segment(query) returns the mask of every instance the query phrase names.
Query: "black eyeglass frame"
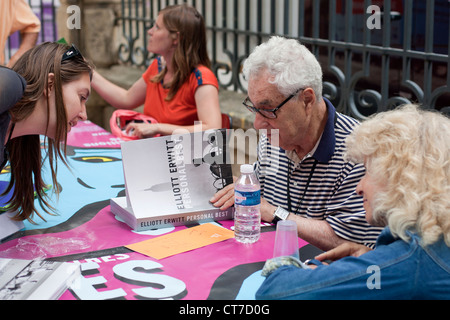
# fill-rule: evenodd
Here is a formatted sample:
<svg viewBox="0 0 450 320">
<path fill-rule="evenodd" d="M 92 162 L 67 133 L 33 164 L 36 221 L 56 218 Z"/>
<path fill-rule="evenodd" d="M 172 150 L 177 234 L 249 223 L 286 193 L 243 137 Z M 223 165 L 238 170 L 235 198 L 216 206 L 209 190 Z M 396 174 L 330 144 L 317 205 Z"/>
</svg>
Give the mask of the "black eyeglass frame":
<svg viewBox="0 0 450 320">
<path fill-rule="evenodd" d="M 74 57 L 79 56 L 82 58 L 84 58 L 83 57 L 81 53 L 73 43 L 70 48 L 64 53 L 62 57 L 61 62 L 74 58 Z"/>
<path fill-rule="evenodd" d="M 258 113 L 262 115 L 264 117 L 270 119 L 275 119 L 277 118 L 276 111 L 277 111 L 282 107 L 290 100 L 301 91 L 307 89 L 305 88 L 300 88 L 286 99 L 279 105 L 276 108 L 272 109 L 259 109 L 254 106 L 249 97 L 248 97 L 242 102 L 245 107 L 250 111 L 253 113 Z M 268 116 L 261 112 L 268 112 L 266 113 L 271 114 L 274 116 Z M 247 104 L 250 102 L 252 105 Z"/>
</svg>

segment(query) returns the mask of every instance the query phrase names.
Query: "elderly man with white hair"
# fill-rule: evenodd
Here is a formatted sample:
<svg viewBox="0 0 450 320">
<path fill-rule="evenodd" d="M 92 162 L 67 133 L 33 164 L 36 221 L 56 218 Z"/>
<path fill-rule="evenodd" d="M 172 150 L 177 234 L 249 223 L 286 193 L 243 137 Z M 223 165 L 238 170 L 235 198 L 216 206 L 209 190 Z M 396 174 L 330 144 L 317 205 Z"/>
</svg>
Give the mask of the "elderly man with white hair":
<svg viewBox="0 0 450 320">
<path fill-rule="evenodd" d="M 328 250 L 346 242 L 354 242 L 373 247 L 382 228 L 372 227 L 366 222 L 362 199 L 355 191 L 357 184 L 365 172 L 363 165 L 343 160 L 345 149 L 345 139 L 358 124 L 356 120 L 337 112 L 332 103 L 322 96 L 322 69 L 315 56 L 304 46 L 296 40 L 273 36 L 269 41 L 258 46 L 247 59 L 244 65 L 244 74 L 248 82 L 248 98 L 242 103 L 255 114 L 254 128 L 268 133 L 261 136 L 258 147 L 258 160 L 255 165 L 262 192 L 261 212 L 262 220 L 275 223 L 280 220 L 289 219 L 296 222 L 299 236 L 303 239 L 323 250 Z M 210 201 L 217 207 L 226 208 L 234 203 L 232 184 L 217 193 Z"/>
</svg>

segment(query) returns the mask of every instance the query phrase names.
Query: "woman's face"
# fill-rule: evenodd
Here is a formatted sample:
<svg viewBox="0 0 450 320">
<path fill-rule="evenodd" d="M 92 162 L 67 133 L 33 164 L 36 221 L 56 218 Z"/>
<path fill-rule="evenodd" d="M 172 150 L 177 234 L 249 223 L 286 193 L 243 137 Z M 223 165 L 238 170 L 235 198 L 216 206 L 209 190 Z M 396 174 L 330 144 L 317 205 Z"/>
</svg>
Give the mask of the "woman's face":
<svg viewBox="0 0 450 320">
<path fill-rule="evenodd" d="M 370 173 L 366 170 L 365 176 L 361 179 L 356 188 L 356 194 L 363 196 L 363 205 L 366 212 L 366 220 L 370 225 L 377 226 L 377 222 L 373 219 L 374 203 L 374 199 L 377 193 L 383 189 L 383 186 L 378 183 Z"/>
<path fill-rule="evenodd" d="M 91 86 L 90 77 L 88 73 L 83 73 L 79 79 L 68 83 L 62 86 L 63 94 L 63 98 L 66 109 L 66 113 L 68 122 L 68 133 L 72 127 L 76 125 L 79 120 L 87 120 L 86 103 L 89 97 L 91 90 Z"/>
<path fill-rule="evenodd" d="M 67 132 L 70 132 L 71 128 L 75 126 L 79 120 L 87 120 L 86 103 L 91 91 L 91 85 L 89 73 L 83 73 L 78 79 L 62 85 L 62 94 L 66 110 L 67 124 Z M 56 137 L 57 120 L 56 111 L 56 105 L 54 93 L 52 91 L 50 98 L 50 120 L 46 135 L 50 138 L 55 139 Z"/>
<path fill-rule="evenodd" d="M 150 52 L 160 55 L 167 55 L 168 53 L 173 52 L 177 44 L 176 40 L 172 33 L 167 29 L 163 22 L 163 14 L 159 14 L 154 25 L 148 32 L 149 37 L 147 50 Z"/>
</svg>

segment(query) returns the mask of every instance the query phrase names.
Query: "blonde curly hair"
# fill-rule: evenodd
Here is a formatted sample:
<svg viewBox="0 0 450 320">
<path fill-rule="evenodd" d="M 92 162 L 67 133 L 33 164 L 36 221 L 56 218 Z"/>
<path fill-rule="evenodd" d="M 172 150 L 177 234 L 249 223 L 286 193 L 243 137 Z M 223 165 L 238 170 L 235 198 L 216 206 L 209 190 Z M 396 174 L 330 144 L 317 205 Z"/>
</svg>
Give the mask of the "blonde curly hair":
<svg viewBox="0 0 450 320">
<path fill-rule="evenodd" d="M 448 247 L 450 244 L 450 119 L 439 113 L 425 110 L 416 105 L 408 104 L 391 111 L 377 114 L 362 123 L 347 139 L 347 159 L 357 162 L 364 162 L 367 170 L 377 181 L 380 185 L 385 186 L 382 191 L 377 193 L 374 198 L 373 219 L 378 223 L 389 226 L 393 235 L 407 241 L 409 238 L 406 231 L 416 232 L 420 235 L 424 246 L 435 243 L 442 235 Z"/>
</svg>

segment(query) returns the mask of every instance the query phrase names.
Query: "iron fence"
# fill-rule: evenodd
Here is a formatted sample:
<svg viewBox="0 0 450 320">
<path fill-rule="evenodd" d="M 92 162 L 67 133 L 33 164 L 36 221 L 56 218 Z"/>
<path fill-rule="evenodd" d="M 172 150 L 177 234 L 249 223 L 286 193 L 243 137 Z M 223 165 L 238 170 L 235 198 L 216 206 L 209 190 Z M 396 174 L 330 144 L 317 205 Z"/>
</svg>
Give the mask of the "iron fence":
<svg viewBox="0 0 450 320">
<path fill-rule="evenodd" d="M 361 119 L 372 113 L 392 108 L 401 103 L 415 102 L 437 110 L 450 110 L 449 44 L 450 40 L 450 2 L 446 0 L 315 0 L 192 0 L 188 1 L 168 0 L 121 0 L 121 16 L 117 19 L 122 31 L 123 40 L 119 48 L 119 61 L 146 68 L 153 57 L 146 50 L 147 34 L 162 7 L 172 4 L 186 2 L 196 7 L 205 17 L 208 33 L 208 47 L 216 74 L 223 89 L 247 92 L 247 84 L 241 72 L 243 62 L 254 47 L 276 34 L 298 39 L 317 56 L 324 69 L 324 95 L 331 99 L 340 111 Z M 59 0 L 28 0 L 33 10 L 41 20 L 42 28 L 38 42 L 57 40 L 56 11 L 59 5 Z M 370 29 L 367 25 L 368 21 L 375 16 L 369 9 L 372 4 L 380 8 L 380 28 Z M 6 50 L 7 59 L 19 46 L 19 35 L 15 34 L 9 38 Z"/>
<path fill-rule="evenodd" d="M 226 0 L 171 1 L 156 0 L 122 0 L 122 15 L 119 19 L 124 39 L 119 49 L 119 57 L 122 62 L 144 67 L 148 65 L 152 57 L 146 50 L 147 33 L 162 8 L 168 5 L 186 2 L 196 7 L 203 15 L 206 21 L 209 41 L 208 46 L 214 69 L 222 88 L 246 92 L 247 84 L 241 73 L 242 65 L 253 48 L 273 35 L 279 35 L 300 40 L 317 56 L 324 69 L 324 95 L 332 100 L 340 111 L 361 119 L 375 112 L 392 108 L 399 104 L 411 102 L 420 103 L 426 107 L 440 110 L 450 106 L 449 43 L 450 33 L 449 28 L 450 4 L 448 0 L 371 0 Z M 368 24 L 371 20 L 380 22 L 379 28 L 369 28 Z M 368 9 L 373 5 L 380 9 L 379 13 Z"/>
</svg>

